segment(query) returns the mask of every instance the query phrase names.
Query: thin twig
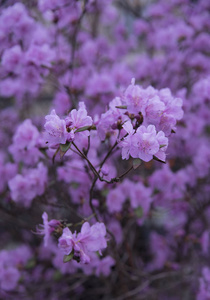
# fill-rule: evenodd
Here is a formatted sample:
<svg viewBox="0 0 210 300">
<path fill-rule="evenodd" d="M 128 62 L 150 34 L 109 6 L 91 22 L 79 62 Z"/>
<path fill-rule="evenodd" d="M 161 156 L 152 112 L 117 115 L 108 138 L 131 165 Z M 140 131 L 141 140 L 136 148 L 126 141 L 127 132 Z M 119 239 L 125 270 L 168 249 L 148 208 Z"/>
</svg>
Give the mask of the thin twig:
<svg viewBox="0 0 210 300">
<path fill-rule="evenodd" d="M 117 177 L 120 179 L 124 177 L 126 175 L 132 170 L 133 170 L 133 166 L 131 166 L 128 170 L 119 176 Z"/>
<path fill-rule="evenodd" d="M 89 204 L 93 213 L 94 214 L 97 221 L 100 222 L 99 219 L 98 215 L 97 214 L 96 210 L 92 202 L 93 198 L 93 192 L 96 182 L 98 178 L 96 175 L 92 183 L 89 195 Z"/>
<path fill-rule="evenodd" d="M 112 147 L 110 149 L 105 157 L 102 161 L 99 166 L 100 166 L 99 172 L 100 172 L 102 167 L 110 155 L 114 149 L 118 144 L 117 140 Z"/>
</svg>

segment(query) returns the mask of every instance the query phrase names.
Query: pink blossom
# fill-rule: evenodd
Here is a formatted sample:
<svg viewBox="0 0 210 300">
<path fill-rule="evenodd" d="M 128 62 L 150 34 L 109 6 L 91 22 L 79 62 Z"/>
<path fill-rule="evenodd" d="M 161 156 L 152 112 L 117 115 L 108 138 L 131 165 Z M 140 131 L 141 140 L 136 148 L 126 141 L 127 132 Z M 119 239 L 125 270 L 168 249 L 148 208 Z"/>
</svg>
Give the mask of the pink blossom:
<svg viewBox="0 0 210 300">
<path fill-rule="evenodd" d="M 65 255 L 69 255 L 72 251 L 73 250 L 75 245 L 76 245 L 76 233 L 72 234 L 68 227 L 64 228 L 62 236 L 59 239 L 59 243 L 58 245 L 61 250 L 62 248 L 62 250 Z"/>
<path fill-rule="evenodd" d="M 108 209 L 110 213 L 113 213 L 121 211 L 123 203 L 124 203 L 125 199 L 125 197 L 120 188 L 115 188 L 117 189 L 112 189 L 109 193 L 107 197 L 107 201 L 106 202 Z"/>
<path fill-rule="evenodd" d="M 92 252 L 100 251 L 105 248 L 106 248 L 107 244 L 105 236 L 106 234 L 106 229 L 104 224 L 102 223 L 97 223 L 91 226 L 90 226 L 88 222 L 85 222 L 82 227 L 80 232 L 77 235 L 75 231 L 74 235 L 68 228 L 64 228 L 62 236 L 59 238 L 59 242 L 58 246 L 63 250 L 64 254 L 69 255 L 74 249 L 74 255 L 78 257 L 82 263 L 88 263 L 90 262 L 90 258 L 89 253 Z"/>
<path fill-rule="evenodd" d="M 123 126 L 124 130 L 128 133 L 128 136 L 125 137 L 120 144 L 120 145 L 122 148 L 122 159 L 129 159 L 130 152 L 132 147 L 133 139 L 134 130 L 133 127 L 132 123 L 130 121 L 126 121 Z"/>
<path fill-rule="evenodd" d="M 41 223 L 37 229 L 37 234 L 44 235 L 44 245 L 46 248 L 49 244 L 50 236 L 53 231 L 60 225 L 61 225 L 60 221 L 53 219 L 49 221 L 48 220 L 48 216 L 46 212 L 45 211 L 42 215 L 43 222 L 43 226 Z"/>
<path fill-rule="evenodd" d="M 93 122 L 91 117 L 86 115 L 88 114 L 87 113 L 84 102 L 80 102 L 79 104 L 79 108 L 78 110 L 74 109 L 70 112 L 69 116 L 65 119 L 66 124 L 66 128 L 67 126 L 69 132 L 68 135 L 68 139 L 69 141 L 74 140 L 75 136 L 75 134 L 80 134 L 88 136 L 90 131 L 86 130 L 76 133 L 76 130 L 87 126 L 91 126 Z"/>
<path fill-rule="evenodd" d="M 23 62 L 24 56 L 22 52 L 21 47 L 18 45 L 16 45 L 11 48 L 6 50 L 5 50 L 2 56 L 2 60 L 1 63 L 2 67 L 4 67 L 7 72 L 11 72 L 17 74 L 19 74 L 21 71 L 23 67 Z"/>
<path fill-rule="evenodd" d="M 129 112 L 132 113 L 136 114 L 136 113 L 144 111 L 147 100 L 146 93 L 144 89 L 137 85 L 135 85 L 135 79 L 133 78 L 131 82 L 131 85 L 129 85 L 124 94 L 124 98 L 123 99 L 125 103 L 127 106 Z"/>
<path fill-rule="evenodd" d="M 50 147 L 55 146 L 59 144 L 65 144 L 67 139 L 67 135 L 66 126 L 65 120 L 60 119 L 58 115 L 56 114 L 55 110 L 52 110 L 50 115 L 45 116 L 46 122 L 44 126 L 45 130 L 45 139 L 48 144 Z"/>
<path fill-rule="evenodd" d="M 146 129 L 146 127 L 142 125 L 137 130 L 132 139 L 132 146 L 130 152 L 131 156 L 134 158 L 139 158 L 147 162 L 151 160 L 152 159 L 154 154 L 156 154 L 159 150 L 159 144 L 156 135 L 155 125 L 149 125 Z"/>
</svg>

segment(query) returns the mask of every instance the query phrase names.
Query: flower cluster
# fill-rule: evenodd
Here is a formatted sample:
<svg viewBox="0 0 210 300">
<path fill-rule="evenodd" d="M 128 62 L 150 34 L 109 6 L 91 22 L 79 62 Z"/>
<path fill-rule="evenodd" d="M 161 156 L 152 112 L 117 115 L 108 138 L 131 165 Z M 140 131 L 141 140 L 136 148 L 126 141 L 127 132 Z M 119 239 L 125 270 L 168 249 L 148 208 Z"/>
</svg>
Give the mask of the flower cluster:
<svg viewBox="0 0 210 300">
<path fill-rule="evenodd" d="M 70 232 L 69 228 L 64 228 L 62 236 L 59 239 L 59 243 L 58 245 L 65 255 L 70 255 L 73 253 L 74 257 L 83 263 L 90 263 L 90 252 L 94 252 L 99 251 L 99 252 L 103 249 L 107 247 L 107 244 L 105 236 L 106 234 L 106 229 L 104 223 L 96 223 L 92 226 L 87 222 L 85 222 L 82 227 L 80 232 L 78 234 Z"/>
<path fill-rule="evenodd" d="M 41 146 L 42 142 L 40 136 L 40 134 L 36 127 L 32 124 L 31 120 L 27 119 L 20 125 L 18 127 L 13 138 L 13 142 L 11 146 L 10 144 L 9 150 L 13 158 L 16 163 L 23 162 L 26 164 L 31 165 L 35 165 L 39 160 L 41 156 L 41 152 L 39 150 L 39 146 Z"/>
<path fill-rule="evenodd" d="M 52 67 L 52 62 L 56 59 L 55 50 L 51 48 L 53 40 L 53 35 L 46 31 L 45 27 L 30 16 L 25 6 L 22 3 L 18 2 L 11 6 L 5 8 L 2 12 L 0 19 L 1 45 L 0 49 L 1 57 L 1 64 L 0 68 L 3 79 L 1 80 L 0 87 L 1 96 L 9 97 L 14 96 L 18 98 L 18 101 L 23 100 L 25 94 L 30 94 L 35 95 L 39 91 L 41 83 L 43 85 L 43 78 L 47 76 L 49 73 L 48 69 Z"/>
<path fill-rule="evenodd" d="M 49 147 L 52 147 L 61 144 L 65 144 L 66 142 L 70 142 L 74 141 L 75 137 L 88 136 L 89 132 L 87 130 L 92 124 L 92 117 L 87 116 L 87 112 L 84 103 L 80 101 L 78 110 L 73 109 L 68 116 L 64 120 L 59 118 L 54 109 L 52 110 L 50 115 L 45 116 L 46 122 L 44 126 L 46 134 L 45 139 Z"/>
<path fill-rule="evenodd" d="M 167 148 L 168 144 L 168 139 L 162 130 L 157 133 L 154 125 L 149 125 L 147 128 L 143 125 L 138 128 L 135 133 L 131 122 L 127 122 L 122 126 L 128 134 L 121 143 L 122 147 L 122 159 L 128 159 L 129 155 L 134 158 L 139 158 L 147 162 L 153 159 L 154 155 L 161 160 L 165 161 L 166 156 L 165 152 Z"/>
<path fill-rule="evenodd" d="M 210 125 L 210 66 L 209 53 L 210 43 L 209 2 L 205 0 L 139 1 L 119 0 L 62 0 L 14 1 L 2 1 L 0 15 L 0 212 L 1 219 L 0 264 L 0 299 L 15 299 L 122 299 L 154 298 L 167 300 L 188 299 L 209 300 L 210 195 Z M 42 215 L 43 224 L 38 225 Z"/>
<path fill-rule="evenodd" d="M 8 183 L 11 193 L 11 197 L 16 203 L 20 203 L 26 207 L 30 206 L 32 201 L 36 196 L 40 196 L 44 193 L 46 184 L 47 184 L 47 168 L 41 163 L 39 163 L 37 168 L 25 170 L 26 171 L 22 174 L 18 174 L 13 177 Z"/>
<path fill-rule="evenodd" d="M 1 290 L 5 291 L 10 291 L 14 290 L 17 286 L 18 282 L 21 278 L 21 272 L 20 270 L 26 266 L 28 262 L 31 258 L 32 254 L 30 250 L 27 246 L 23 245 L 22 245 L 13 250 L 6 251 L 4 250 L 0 251 L 1 264 L 0 265 L 0 282 Z"/>
</svg>

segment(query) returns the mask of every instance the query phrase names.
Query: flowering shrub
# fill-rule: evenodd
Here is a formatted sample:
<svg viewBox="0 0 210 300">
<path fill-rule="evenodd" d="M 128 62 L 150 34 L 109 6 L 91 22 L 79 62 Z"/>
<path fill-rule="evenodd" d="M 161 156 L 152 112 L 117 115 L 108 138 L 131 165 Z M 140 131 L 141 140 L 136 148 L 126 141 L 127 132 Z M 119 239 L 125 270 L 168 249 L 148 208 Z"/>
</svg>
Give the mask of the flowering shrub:
<svg viewBox="0 0 210 300">
<path fill-rule="evenodd" d="M 0 299 L 7 299 L 169 299 L 210 300 L 209 284 L 210 280 L 209 252 L 210 216 L 209 182 L 210 162 L 210 21 L 210 3 L 205 0 L 142 1 L 100 0 L 59 0 L 15 1 L 2 1 L 0 15 L 0 177 L 0 214 L 1 218 L 0 265 Z"/>
</svg>

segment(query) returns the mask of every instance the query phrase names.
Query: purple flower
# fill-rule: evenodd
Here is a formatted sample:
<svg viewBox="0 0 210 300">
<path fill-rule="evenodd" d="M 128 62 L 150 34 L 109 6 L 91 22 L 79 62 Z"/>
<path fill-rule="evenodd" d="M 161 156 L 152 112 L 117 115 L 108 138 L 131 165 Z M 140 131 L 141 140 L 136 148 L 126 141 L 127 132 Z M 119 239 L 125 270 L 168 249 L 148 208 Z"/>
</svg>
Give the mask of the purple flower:
<svg viewBox="0 0 210 300">
<path fill-rule="evenodd" d="M 115 265 L 115 260 L 110 256 L 106 256 L 106 257 L 98 261 L 96 266 L 96 270 L 95 272 L 96 276 L 104 275 L 105 276 L 109 276 L 111 272 L 111 267 Z"/>
<path fill-rule="evenodd" d="M 130 190 L 130 199 L 131 207 L 135 209 L 136 208 L 141 207 L 143 211 L 143 216 L 145 216 L 148 214 L 152 200 L 151 196 L 151 192 L 150 188 L 145 187 L 141 182 L 138 182 L 138 184 L 132 184 L 132 188 Z"/>
<path fill-rule="evenodd" d="M 123 235 L 122 226 L 121 226 L 119 221 L 118 221 L 114 218 L 110 220 L 107 225 L 108 229 L 114 234 L 116 241 L 118 244 L 122 244 L 121 243 L 123 239 Z"/>
<path fill-rule="evenodd" d="M 21 71 L 23 67 L 23 59 L 24 57 L 20 46 L 19 45 L 15 45 L 15 46 L 9 49 L 5 50 L 2 56 L 2 59 L 1 64 L 7 72 L 11 72 L 17 74 L 19 74 Z"/>
<path fill-rule="evenodd" d="M 9 148 L 10 153 L 12 154 L 15 161 L 18 162 L 23 161 L 27 164 L 32 164 L 36 163 L 39 159 L 41 155 L 41 153 L 37 147 L 40 136 L 40 135 L 36 127 L 32 124 L 31 120 L 27 119 L 22 124 L 18 126 L 17 130 L 13 138 L 13 143 Z"/>
<path fill-rule="evenodd" d="M 58 167 L 57 172 L 58 176 L 58 180 L 62 180 L 67 183 L 74 182 L 78 183 L 84 186 L 84 182 L 88 183 L 90 179 L 85 171 L 85 167 L 83 161 L 75 158 L 73 160 L 69 161 L 66 162 L 62 167 Z"/>
<path fill-rule="evenodd" d="M 122 159 L 129 159 L 130 151 L 132 146 L 133 140 L 132 142 L 134 131 L 133 126 L 131 122 L 130 121 L 126 121 L 123 126 L 124 130 L 128 133 L 128 136 L 124 138 L 120 145 L 122 148 Z"/>
<path fill-rule="evenodd" d="M 109 193 L 107 197 L 107 201 L 106 202 L 108 209 L 110 213 L 120 212 L 122 208 L 122 206 L 125 201 L 125 196 L 121 190 L 119 186 L 118 188 L 114 189 L 112 189 Z"/>
<path fill-rule="evenodd" d="M 42 164 L 44 163 L 39 163 L 37 168 L 33 169 L 29 169 L 25 171 L 23 175 L 19 174 L 18 174 L 8 182 L 8 185 L 10 189 L 11 193 L 11 197 L 15 202 L 23 204 L 26 208 L 30 206 L 33 199 L 38 195 L 42 195 L 44 192 L 47 181 L 47 168 Z"/>
<path fill-rule="evenodd" d="M 28 180 L 30 182 L 31 190 L 34 192 L 35 196 L 37 195 L 41 196 L 44 193 L 47 182 L 47 175 L 48 171 L 46 167 L 44 166 L 42 162 L 40 162 L 37 167 L 38 168 L 32 169 L 26 172 L 25 176 Z"/>
<path fill-rule="evenodd" d="M 90 261 L 90 257 L 88 256 L 88 252 L 92 252 L 101 251 L 101 249 L 106 248 L 107 244 L 107 242 L 105 238 L 106 233 L 106 229 L 104 224 L 102 223 L 97 223 L 91 226 L 90 226 L 88 222 L 84 223 L 81 229 L 81 231 L 77 236 L 77 242 L 75 247 L 76 253 L 79 251 L 80 257 L 81 262 L 85 263 L 89 263 Z"/>
<path fill-rule="evenodd" d="M 161 116 L 159 124 L 157 127 L 157 129 L 163 131 L 167 137 L 168 136 L 171 134 L 171 130 L 174 129 L 175 129 L 176 121 L 177 120 L 173 117 L 174 116 L 169 114 L 163 113 Z"/>
<path fill-rule="evenodd" d="M 0 179 L 1 177 L 0 186 L 0 192 L 4 192 L 3 191 L 6 187 L 9 180 L 13 178 L 17 173 L 17 165 L 12 163 L 10 163 L 4 164 L 2 160 L 1 162 L 1 155 L 0 157 Z"/>
<path fill-rule="evenodd" d="M 43 76 L 41 76 L 40 72 L 36 66 L 32 65 L 28 65 L 24 67 L 24 72 L 21 73 L 21 75 L 19 83 L 20 86 L 23 85 L 25 89 L 21 88 L 22 93 L 28 92 L 36 95 L 40 88 L 40 86 L 43 82 Z"/>
<path fill-rule="evenodd" d="M 103 73 L 101 74 L 96 73 L 91 77 L 88 79 L 86 87 L 86 93 L 88 96 L 95 97 L 101 94 L 114 93 L 115 89 L 115 86 L 112 79 L 108 73 L 108 72 L 107 73 Z"/>
<path fill-rule="evenodd" d="M 165 263 L 169 258 L 170 254 L 170 249 L 167 242 L 166 238 L 154 232 L 153 231 L 150 235 L 150 250 L 153 256 L 153 257 L 152 261 L 148 264 L 147 269 L 150 271 L 159 270 L 163 268 Z M 158 252 L 157 250 L 158 248 Z"/>
<path fill-rule="evenodd" d="M 60 115 L 64 115 L 69 109 L 71 104 L 69 95 L 64 92 L 57 92 L 53 100 L 53 106 L 58 114 Z"/>
<path fill-rule="evenodd" d="M 27 147 L 23 148 L 19 148 L 19 145 L 16 143 L 15 145 L 14 143 L 8 148 L 10 153 L 12 154 L 13 158 L 16 163 L 22 162 L 26 165 L 32 166 L 36 164 L 42 156 L 42 154 L 38 148 L 36 147 L 35 147 L 28 149 Z"/>
<path fill-rule="evenodd" d="M 68 134 L 66 130 L 66 124 L 64 120 L 60 119 L 58 115 L 56 114 L 55 110 L 52 110 L 50 115 L 45 116 L 46 122 L 44 126 L 45 130 L 45 139 L 49 146 L 50 147 L 57 146 L 55 145 L 61 144 L 65 144 L 67 139 L 67 134 Z"/>
<path fill-rule="evenodd" d="M 88 222 L 85 222 L 82 227 L 81 230 L 81 231 L 77 236 L 78 241 L 83 244 L 84 244 L 84 247 L 86 247 L 88 251 L 99 251 L 107 246 L 107 242 L 105 237 L 106 233 L 106 228 L 104 224 L 98 222 L 91 226 L 90 226 Z"/>
<path fill-rule="evenodd" d="M 20 272 L 15 268 L 11 266 L 3 268 L 0 265 L 0 286 L 3 290 L 8 291 L 14 290 L 16 288 L 18 281 L 20 278 Z"/>
<path fill-rule="evenodd" d="M 11 197 L 15 202 L 23 204 L 25 207 L 29 207 L 30 206 L 33 199 L 35 197 L 33 189 L 32 191 L 30 183 L 27 178 L 19 174 L 12 179 L 8 182 L 8 185 L 10 189 L 11 193 Z"/>
<path fill-rule="evenodd" d="M 175 129 L 176 121 L 182 119 L 183 115 L 182 105 L 183 103 L 182 99 L 178 98 L 174 98 L 171 93 L 170 89 L 166 88 L 165 89 L 161 89 L 158 93 L 159 97 L 160 97 L 161 101 L 163 101 L 165 105 L 165 110 L 161 113 L 160 117 L 159 124 L 157 124 L 157 129 L 160 130 L 164 131 L 165 135 L 167 136 L 171 134 L 171 129 Z"/>
<path fill-rule="evenodd" d="M 123 115 L 122 110 L 115 107 L 117 106 L 121 106 L 122 104 L 122 102 L 120 98 L 119 97 L 115 97 L 109 104 L 109 110 L 101 115 L 101 117 L 97 125 L 97 131 L 99 136 L 101 140 L 105 140 L 107 134 L 109 133 L 113 133 L 115 132 L 117 128 L 117 124 L 119 121 L 123 121 L 127 119 L 127 116 Z"/>
<path fill-rule="evenodd" d="M 76 231 L 73 235 L 72 233 L 68 228 L 64 228 L 62 236 L 59 238 L 59 242 L 58 246 L 63 250 L 64 254 L 69 255 L 74 249 L 74 255 L 78 257 L 82 263 L 88 263 L 90 262 L 90 258 L 89 253 L 92 252 L 100 251 L 104 248 L 106 248 L 107 244 L 105 236 L 106 234 L 106 229 L 104 224 L 102 223 L 97 223 L 91 226 L 90 226 L 88 222 L 85 222 L 82 227 L 80 233 L 76 234 Z"/>
<path fill-rule="evenodd" d="M 210 163 L 210 150 L 209 145 L 203 142 L 203 143 L 198 149 L 195 157 L 194 158 L 194 164 L 196 171 L 197 176 L 202 178 L 203 177 L 207 176 L 210 168 L 209 169 Z"/>
<path fill-rule="evenodd" d="M 32 63 L 37 66 L 40 67 L 44 66 L 49 68 L 52 66 L 52 62 L 55 58 L 55 54 L 50 48 L 48 44 L 44 44 L 40 46 L 34 45 L 32 44 L 31 46 L 25 55 L 27 63 L 29 64 Z"/>
<path fill-rule="evenodd" d="M 159 150 L 159 144 L 156 135 L 155 125 L 150 125 L 146 128 L 145 126 L 140 126 L 135 133 L 132 138 L 132 146 L 130 152 L 131 156 L 134 158 L 139 158 L 147 162 L 151 160 L 152 159 L 154 154 L 156 154 Z"/>
<path fill-rule="evenodd" d="M 73 274 L 77 272 L 79 265 L 77 262 L 78 261 L 73 260 L 69 261 L 68 264 L 63 263 L 63 256 L 62 252 L 55 251 L 55 255 L 52 261 L 54 267 L 59 270 L 62 274 Z"/>
<path fill-rule="evenodd" d="M 165 152 L 167 148 L 168 144 L 168 140 L 165 136 L 164 132 L 161 131 L 156 134 L 156 130 L 154 125 L 149 125 L 147 128 L 143 125 L 138 128 L 136 133 L 131 122 L 127 120 L 123 126 L 124 130 L 129 134 L 121 141 L 119 145 L 121 146 L 122 150 L 122 159 L 129 159 L 129 155 L 134 158 L 139 158 L 147 162 L 153 158 L 153 155 L 156 155 L 160 160 L 165 161 L 166 156 Z"/>
<path fill-rule="evenodd" d="M 7 78 L 6 79 L 2 79 L 0 83 L 0 91 L 1 95 L 6 96 L 4 97 L 9 97 L 15 95 L 17 97 L 22 96 L 23 94 L 23 88 L 21 87 L 21 83 L 19 79 Z"/>
<path fill-rule="evenodd" d="M 159 144 L 159 150 L 155 155 L 156 157 L 162 161 L 165 161 L 166 157 L 165 151 L 167 150 L 168 144 L 168 139 L 165 135 L 163 131 L 159 131 L 161 132 L 158 132 L 156 137 Z"/>
<path fill-rule="evenodd" d="M 124 98 L 123 99 L 125 103 L 127 106 L 128 111 L 131 113 L 138 114 L 136 113 L 141 112 L 145 110 L 145 106 L 147 101 L 147 97 L 146 96 L 147 94 L 144 89 L 137 85 L 135 85 L 135 79 L 133 78 L 131 82 L 131 85 L 129 85 L 124 94 Z"/>
<path fill-rule="evenodd" d="M 65 255 L 69 255 L 72 251 L 73 250 L 76 243 L 76 233 L 72 234 L 68 227 L 64 228 L 62 236 L 59 239 L 59 245 L 58 243 L 59 248 L 63 251 Z"/>
<path fill-rule="evenodd" d="M 170 89 L 161 89 L 159 92 L 159 96 L 161 100 L 165 103 L 166 107 L 166 108 L 164 112 L 169 115 L 171 115 L 177 120 L 181 120 L 183 116 L 183 111 L 182 107 L 183 103 L 182 99 L 178 98 L 174 98 L 171 93 Z"/>
<path fill-rule="evenodd" d="M 18 126 L 17 130 L 13 138 L 13 141 L 15 145 L 16 143 L 19 149 L 23 149 L 25 148 L 30 149 L 37 145 L 38 139 L 40 135 L 37 129 L 32 123 L 30 119 L 26 119 L 22 124 Z"/>
<path fill-rule="evenodd" d="M 37 234 L 44 235 L 44 245 L 46 248 L 49 244 L 50 236 L 51 234 L 56 228 L 57 227 L 61 225 L 60 221 L 53 219 L 49 221 L 48 220 L 48 216 L 46 212 L 45 211 L 42 215 L 43 222 L 43 226 L 41 223 L 37 229 Z"/>
<path fill-rule="evenodd" d="M 19 246 L 13 250 L 10 250 L 9 260 L 9 264 L 11 262 L 13 265 L 18 266 L 22 265 L 22 266 L 26 265 L 29 259 L 32 258 L 32 252 L 30 247 L 24 244 Z M 13 257 L 12 262 L 11 261 L 11 257 Z"/>
<path fill-rule="evenodd" d="M 158 125 L 160 121 L 160 118 L 165 108 L 165 104 L 160 99 L 156 94 L 155 96 L 148 100 L 145 110 L 145 114 L 146 120 L 148 124 Z"/>
<path fill-rule="evenodd" d="M 75 133 L 75 131 L 79 129 L 87 126 L 91 126 L 93 122 L 91 117 L 86 115 L 88 114 L 87 113 L 84 102 L 80 102 L 79 104 L 79 108 L 78 110 L 74 109 L 70 112 L 69 116 L 65 119 L 67 130 L 68 128 L 68 139 L 69 141 L 74 140 L 75 136 L 75 134 L 81 134 L 79 135 L 84 134 L 87 136 L 89 135 L 89 131 L 85 130 L 81 132 Z"/>
</svg>

